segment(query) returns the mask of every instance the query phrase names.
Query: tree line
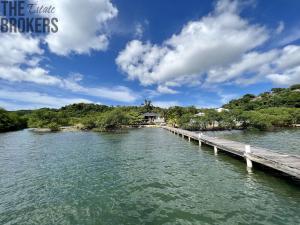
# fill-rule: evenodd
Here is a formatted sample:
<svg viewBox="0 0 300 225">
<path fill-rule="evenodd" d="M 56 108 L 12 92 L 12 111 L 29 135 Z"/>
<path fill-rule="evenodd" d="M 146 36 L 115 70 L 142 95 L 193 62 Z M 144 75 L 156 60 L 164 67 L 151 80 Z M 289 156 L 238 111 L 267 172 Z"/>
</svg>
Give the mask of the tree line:
<svg viewBox="0 0 300 225">
<path fill-rule="evenodd" d="M 166 121 L 168 125 L 190 130 L 211 130 L 234 129 L 242 129 L 253 128 L 261 130 L 271 130 L 277 127 L 288 127 L 296 124 L 300 124 L 300 83 L 287 88 L 274 88 L 267 92 L 257 95 L 247 94 L 240 98 L 232 100 L 221 107 L 225 109 L 219 112 L 214 109 L 198 109 L 194 106 L 184 107 L 176 106 L 165 109 L 153 106 L 150 100 L 146 100 L 141 106 L 111 106 L 92 104 L 79 103 L 70 105 L 57 109 L 44 108 L 35 110 L 23 110 L 12 112 L 0 109 L 0 132 L 12 131 L 27 128 L 48 128 L 54 131 L 58 131 L 63 126 L 75 126 L 79 129 L 87 130 L 104 131 L 119 129 L 125 126 L 138 126 L 145 123 L 142 113 L 149 112 L 159 113 Z"/>
<path fill-rule="evenodd" d="M 25 118 L 21 116 L 14 112 L 8 112 L 5 110 L 1 108 L 0 109 L 0 132 L 14 131 L 17 130 L 23 129 L 27 127 L 27 122 Z"/>
</svg>

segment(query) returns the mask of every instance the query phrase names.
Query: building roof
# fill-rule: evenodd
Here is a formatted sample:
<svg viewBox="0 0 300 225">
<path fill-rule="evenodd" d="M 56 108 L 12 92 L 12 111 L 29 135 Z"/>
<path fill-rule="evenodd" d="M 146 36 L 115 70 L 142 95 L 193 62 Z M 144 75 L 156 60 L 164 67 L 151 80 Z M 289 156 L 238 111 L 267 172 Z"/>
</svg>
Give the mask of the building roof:
<svg viewBox="0 0 300 225">
<path fill-rule="evenodd" d="M 194 115 L 195 116 L 204 116 L 206 114 L 204 112 L 200 112 Z"/>
<path fill-rule="evenodd" d="M 154 113 L 146 112 L 148 113 L 144 113 L 143 116 L 146 117 L 144 116 L 151 117 L 157 117 L 160 115 L 158 113 Z"/>
<path fill-rule="evenodd" d="M 214 109 L 218 112 L 229 111 L 228 109 L 222 108 L 221 108 Z"/>
</svg>

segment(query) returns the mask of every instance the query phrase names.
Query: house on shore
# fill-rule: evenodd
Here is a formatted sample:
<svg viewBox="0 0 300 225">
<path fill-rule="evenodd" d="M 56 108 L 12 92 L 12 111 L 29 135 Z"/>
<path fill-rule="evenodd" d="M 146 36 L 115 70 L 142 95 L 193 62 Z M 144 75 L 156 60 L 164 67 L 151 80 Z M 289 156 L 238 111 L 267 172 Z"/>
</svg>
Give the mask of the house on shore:
<svg viewBox="0 0 300 225">
<path fill-rule="evenodd" d="M 200 112 L 196 114 L 193 116 L 198 117 L 205 116 L 205 113 L 204 112 Z"/>
<path fill-rule="evenodd" d="M 229 109 L 221 108 L 215 108 L 214 110 L 218 112 L 219 113 L 223 112 L 224 111 L 229 111 Z M 205 113 L 204 112 L 200 112 L 194 115 L 196 117 L 200 117 L 205 116 Z"/>
<path fill-rule="evenodd" d="M 229 109 L 222 108 L 219 108 L 215 109 L 215 110 L 220 113 L 221 112 L 225 111 L 229 111 Z"/>
<path fill-rule="evenodd" d="M 165 123 L 165 119 L 162 117 L 161 116 L 161 115 L 157 113 L 148 112 L 143 114 L 144 120 L 146 123 L 151 124 L 160 124 Z"/>
</svg>

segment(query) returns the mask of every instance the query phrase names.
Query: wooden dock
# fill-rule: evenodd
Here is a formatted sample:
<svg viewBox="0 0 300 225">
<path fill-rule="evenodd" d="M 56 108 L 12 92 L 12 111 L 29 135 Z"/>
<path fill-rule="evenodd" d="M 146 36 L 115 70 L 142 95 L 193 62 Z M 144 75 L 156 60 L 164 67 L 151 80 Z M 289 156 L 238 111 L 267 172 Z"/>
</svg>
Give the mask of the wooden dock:
<svg viewBox="0 0 300 225">
<path fill-rule="evenodd" d="M 181 129 L 164 126 L 163 128 L 175 134 L 181 135 L 183 139 L 186 137 L 189 141 L 194 140 L 198 141 L 200 146 L 204 143 L 205 144 L 214 147 L 214 153 L 217 154 L 219 150 L 221 150 L 235 155 L 241 157 L 245 158 L 247 164 L 247 168 L 252 168 L 252 162 L 254 162 L 281 172 L 281 173 L 286 174 L 300 180 L 300 156 L 279 153 L 275 151 L 263 148 L 251 146 L 246 144 L 234 141 L 224 139 L 216 137 L 207 136 L 200 133 L 193 132 Z"/>
</svg>

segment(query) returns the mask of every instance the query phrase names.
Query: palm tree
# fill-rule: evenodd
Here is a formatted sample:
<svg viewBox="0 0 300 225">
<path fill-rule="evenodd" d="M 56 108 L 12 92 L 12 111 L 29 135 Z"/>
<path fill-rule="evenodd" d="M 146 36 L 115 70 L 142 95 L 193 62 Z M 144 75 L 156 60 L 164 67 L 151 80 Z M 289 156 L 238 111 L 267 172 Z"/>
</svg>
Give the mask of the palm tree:
<svg viewBox="0 0 300 225">
<path fill-rule="evenodd" d="M 153 106 L 151 100 L 149 100 L 145 99 L 143 104 L 142 104 L 146 112 L 151 112 L 153 108 Z"/>
</svg>

